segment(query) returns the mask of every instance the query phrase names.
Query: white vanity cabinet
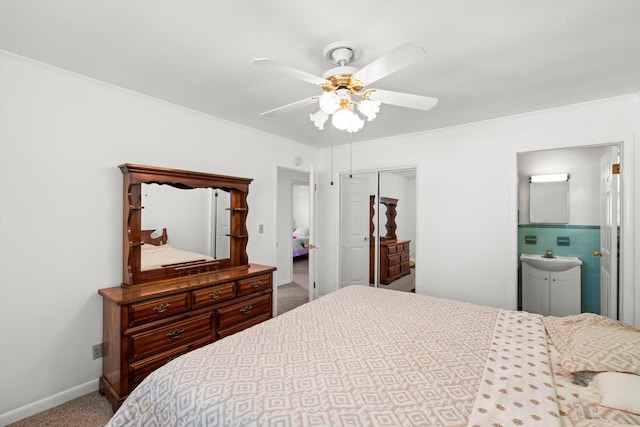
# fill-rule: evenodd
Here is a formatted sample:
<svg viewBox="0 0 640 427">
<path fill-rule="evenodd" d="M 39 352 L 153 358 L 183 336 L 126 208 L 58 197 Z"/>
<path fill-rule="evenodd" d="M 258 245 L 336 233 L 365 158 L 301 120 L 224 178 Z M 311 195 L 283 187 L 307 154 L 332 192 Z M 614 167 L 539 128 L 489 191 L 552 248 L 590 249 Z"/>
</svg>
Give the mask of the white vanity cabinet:
<svg viewBox="0 0 640 427">
<path fill-rule="evenodd" d="M 522 266 L 522 310 L 528 312 L 561 317 L 569 315 L 579 314 L 581 310 L 581 267 L 578 265 L 562 271 L 547 271 L 536 268 L 523 261 Z"/>
</svg>

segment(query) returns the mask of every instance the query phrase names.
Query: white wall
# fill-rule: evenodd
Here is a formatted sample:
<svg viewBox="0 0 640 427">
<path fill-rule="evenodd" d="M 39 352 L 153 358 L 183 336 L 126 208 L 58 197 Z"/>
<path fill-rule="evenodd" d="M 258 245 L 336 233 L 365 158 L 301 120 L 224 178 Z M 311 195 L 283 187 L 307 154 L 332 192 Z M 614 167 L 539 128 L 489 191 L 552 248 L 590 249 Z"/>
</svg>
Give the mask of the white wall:
<svg viewBox="0 0 640 427">
<path fill-rule="evenodd" d="M 640 281 L 634 277 L 633 265 L 640 265 L 640 251 L 633 252 L 640 242 L 638 227 L 633 230 L 634 224 L 640 224 L 640 150 L 636 147 L 640 130 L 640 97 L 635 94 L 626 96 L 468 125 L 353 145 L 353 171 L 383 169 L 416 165 L 417 219 L 416 230 L 417 292 L 506 308 L 517 308 L 517 153 L 545 149 L 619 142 L 625 140 L 626 156 L 623 167 L 628 174 L 624 180 L 630 198 L 624 213 L 627 246 L 623 248 L 624 280 L 627 287 L 625 321 L 640 325 Z M 337 215 L 340 190 L 329 186 L 331 165 L 330 150 L 326 148 L 319 159 L 318 217 L 320 230 L 337 230 Z M 318 235 L 318 263 L 326 267 L 318 269 L 319 294 L 326 294 L 336 289 L 338 278 L 336 259 L 339 237 L 335 231 Z M 349 169 L 349 146 L 335 147 L 333 168 L 336 175 Z M 381 115 L 372 126 L 382 125 L 385 118 Z"/>
<path fill-rule="evenodd" d="M 300 144 L 274 137 L 12 55 L 0 51 L 0 426 L 96 389 L 101 371 L 101 360 L 91 360 L 91 345 L 102 342 L 102 302 L 96 290 L 119 285 L 121 281 L 122 174 L 116 165 L 128 162 L 253 178 L 248 197 L 249 211 L 247 223 L 249 232 L 248 253 L 250 262 L 275 265 L 275 191 L 274 164 L 294 167 L 294 157 L 314 159 L 316 150 Z M 265 224 L 265 234 L 258 234 L 258 224 Z"/>
<path fill-rule="evenodd" d="M 293 184 L 292 193 L 292 206 L 293 228 L 304 227 L 309 228 L 309 203 L 310 191 L 308 183 L 308 176 L 307 178 L 307 184 Z"/>
<path fill-rule="evenodd" d="M 606 151 L 606 147 L 589 147 L 591 148 L 547 150 L 530 153 L 518 154 L 519 193 L 519 224 L 529 224 L 529 176 L 534 175 L 557 173 L 569 173 L 569 224 L 580 225 L 600 225 L 600 160 Z"/>
</svg>

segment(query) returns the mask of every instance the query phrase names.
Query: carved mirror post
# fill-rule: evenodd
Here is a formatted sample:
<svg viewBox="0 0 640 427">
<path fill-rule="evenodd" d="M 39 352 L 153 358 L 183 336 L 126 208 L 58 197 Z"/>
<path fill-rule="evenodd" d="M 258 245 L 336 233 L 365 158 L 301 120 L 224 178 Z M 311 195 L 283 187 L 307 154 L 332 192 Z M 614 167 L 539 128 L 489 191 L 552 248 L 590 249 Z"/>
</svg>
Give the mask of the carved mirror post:
<svg viewBox="0 0 640 427">
<path fill-rule="evenodd" d="M 397 240 L 396 231 L 397 226 L 395 220 L 397 213 L 396 209 L 397 205 L 398 199 L 391 198 L 387 197 L 380 197 L 380 202 L 386 206 L 386 218 L 387 218 L 385 226 L 387 231 L 386 236 L 381 237 L 381 241 L 393 241 Z"/>
</svg>

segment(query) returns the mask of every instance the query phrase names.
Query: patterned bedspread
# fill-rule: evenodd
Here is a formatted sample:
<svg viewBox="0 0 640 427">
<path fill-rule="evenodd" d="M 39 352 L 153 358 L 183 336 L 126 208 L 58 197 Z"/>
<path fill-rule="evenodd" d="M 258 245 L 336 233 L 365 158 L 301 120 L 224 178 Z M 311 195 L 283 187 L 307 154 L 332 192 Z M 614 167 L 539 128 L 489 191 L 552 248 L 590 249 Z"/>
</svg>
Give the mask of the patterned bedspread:
<svg viewBox="0 0 640 427">
<path fill-rule="evenodd" d="M 479 425 L 514 425 L 512 413 L 523 415 L 515 402 L 527 405 L 526 425 L 550 426 L 557 422 L 558 407 L 552 395 L 553 387 L 545 345 L 546 339 L 538 316 L 508 311 L 421 295 L 351 285 L 258 325 L 177 358 L 148 377 L 137 387 L 110 421 L 109 426 L 272 426 L 465 426 L 472 420 L 480 420 Z M 504 399 L 505 394 L 519 393 L 518 399 Z M 510 420 L 508 424 L 491 424 L 498 419 Z"/>
</svg>

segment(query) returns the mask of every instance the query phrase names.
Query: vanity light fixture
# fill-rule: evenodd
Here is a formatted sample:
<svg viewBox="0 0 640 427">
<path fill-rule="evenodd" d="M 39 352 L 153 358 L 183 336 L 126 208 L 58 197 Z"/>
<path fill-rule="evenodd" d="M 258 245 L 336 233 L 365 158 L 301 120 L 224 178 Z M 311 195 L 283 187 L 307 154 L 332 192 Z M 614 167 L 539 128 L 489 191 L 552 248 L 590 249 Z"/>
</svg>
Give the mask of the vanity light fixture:
<svg viewBox="0 0 640 427">
<path fill-rule="evenodd" d="M 569 173 L 559 173 L 561 174 L 556 174 L 536 175 L 530 176 L 530 183 L 557 182 L 568 181 L 569 177 Z"/>
</svg>

